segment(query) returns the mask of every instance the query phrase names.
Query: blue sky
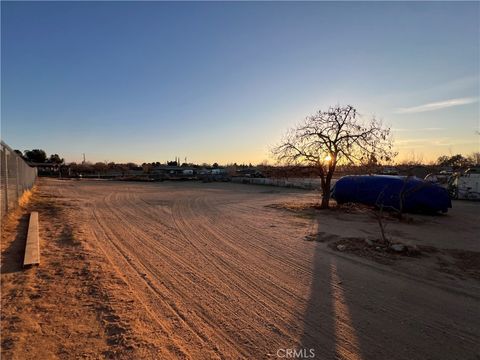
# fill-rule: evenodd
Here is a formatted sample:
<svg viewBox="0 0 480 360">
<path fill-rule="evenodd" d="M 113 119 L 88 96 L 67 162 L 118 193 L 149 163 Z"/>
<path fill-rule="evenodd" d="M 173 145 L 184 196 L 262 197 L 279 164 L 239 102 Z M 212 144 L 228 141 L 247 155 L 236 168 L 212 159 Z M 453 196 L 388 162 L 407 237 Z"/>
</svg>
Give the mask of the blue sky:
<svg viewBox="0 0 480 360">
<path fill-rule="evenodd" d="M 400 159 L 408 156 L 431 160 L 441 154 L 469 153 L 479 150 L 479 123 L 480 3 L 414 2 L 304 2 L 300 3 L 190 2 L 2 2 L 1 89 L 2 140 L 18 149 L 43 148 L 49 153 L 60 153 L 69 161 L 78 161 L 85 152 L 89 161 L 164 161 L 179 156 L 194 162 L 260 162 L 269 158 L 269 150 L 289 127 L 316 110 L 337 104 L 352 104 L 365 116 L 376 115 L 393 128 Z"/>
</svg>

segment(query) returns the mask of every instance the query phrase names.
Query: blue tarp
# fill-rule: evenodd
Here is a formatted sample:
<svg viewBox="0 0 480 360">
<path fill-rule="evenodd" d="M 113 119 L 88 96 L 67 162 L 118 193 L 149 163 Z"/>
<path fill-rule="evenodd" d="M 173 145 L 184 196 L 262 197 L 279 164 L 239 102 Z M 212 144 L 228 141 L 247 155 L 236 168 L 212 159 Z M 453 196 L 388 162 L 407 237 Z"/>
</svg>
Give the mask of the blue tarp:
<svg viewBox="0 0 480 360">
<path fill-rule="evenodd" d="M 346 176 L 339 179 L 336 183 L 332 191 L 332 197 L 339 203 L 345 203 L 349 202 L 375 206 L 383 206 L 383 208 L 406 212 L 427 212 L 432 213 L 441 211 L 446 212 L 452 207 L 450 198 L 447 190 L 439 186 L 415 177 L 390 176 L 382 175 L 364 175 L 360 176 Z M 401 205 L 401 194 L 403 194 L 403 208 Z"/>
</svg>

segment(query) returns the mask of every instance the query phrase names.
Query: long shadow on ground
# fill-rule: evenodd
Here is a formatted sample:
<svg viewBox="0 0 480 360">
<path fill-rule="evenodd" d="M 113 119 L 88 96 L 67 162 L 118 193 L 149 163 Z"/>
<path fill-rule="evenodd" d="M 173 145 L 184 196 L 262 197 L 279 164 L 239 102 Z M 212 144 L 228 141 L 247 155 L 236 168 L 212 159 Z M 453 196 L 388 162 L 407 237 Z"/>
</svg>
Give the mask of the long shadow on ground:
<svg viewBox="0 0 480 360">
<path fill-rule="evenodd" d="M 17 272 L 22 271 L 23 267 L 23 261 L 26 239 L 28 231 L 29 215 L 25 213 L 19 220 L 18 224 L 16 228 L 16 234 L 15 238 L 5 251 L 2 254 L 2 262 L 0 268 L 0 273 L 4 274 Z"/>
</svg>

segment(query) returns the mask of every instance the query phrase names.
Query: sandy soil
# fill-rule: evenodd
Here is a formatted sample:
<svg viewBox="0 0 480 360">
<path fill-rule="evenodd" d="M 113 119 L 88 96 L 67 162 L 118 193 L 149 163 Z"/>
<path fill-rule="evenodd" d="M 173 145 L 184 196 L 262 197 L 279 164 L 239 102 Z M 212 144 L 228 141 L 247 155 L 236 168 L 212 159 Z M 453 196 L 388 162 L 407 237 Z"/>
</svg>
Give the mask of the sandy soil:
<svg viewBox="0 0 480 360">
<path fill-rule="evenodd" d="M 441 253 L 449 271 L 439 265 L 438 252 L 415 258 L 402 257 L 385 265 L 353 253 L 334 251 L 328 242 L 344 239 L 378 236 L 378 227 L 369 213 L 360 213 L 285 210 L 282 204 L 311 203 L 318 194 L 306 191 L 226 183 L 138 183 L 95 181 L 42 180 L 26 209 L 17 211 L 4 225 L 2 236 L 2 357 L 21 359 L 59 358 L 258 359 L 285 357 L 288 349 L 305 350 L 301 354 L 321 359 L 478 359 L 480 352 L 480 281 L 457 265 L 448 252 Z M 438 217 L 413 217 L 409 223 L 389 221 L 386 232 L 407 243 L 478 253 L 479 204 L 457 202 L 449 215 Z M 25 212 L 40 211 L 42 262 L 41 267 L 23 270 L 21 264 L 26 219 Z"/>
</svg>

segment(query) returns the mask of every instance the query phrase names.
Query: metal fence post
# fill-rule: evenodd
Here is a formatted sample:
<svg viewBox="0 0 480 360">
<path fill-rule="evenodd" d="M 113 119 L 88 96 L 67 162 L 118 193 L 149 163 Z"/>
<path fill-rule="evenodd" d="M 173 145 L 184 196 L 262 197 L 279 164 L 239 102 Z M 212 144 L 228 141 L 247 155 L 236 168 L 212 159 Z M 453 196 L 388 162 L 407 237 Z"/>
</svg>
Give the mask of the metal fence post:
<svg viewBox="0 0 480 360">
<path fill-rule="evenodd" d="M 8 213 L 8 207 L 9 209 L 8 203 L 9 199 L 8 198 L 8 166 L 7 155 L 8 149 L 4 148 L 3 154 L 4 156 L 4 171 L 5 177 L 4 181 L 5 195 L 5 213 Z"/>
<path fill-rule="evenodd" d="M 20 176 L 19 175 L 19 170 L 18 157 L 17 155 L 15 159 L 15 163 L 16 181 L 16 188 L 17 198 L 20 198 L 21 195 L 19 185 L 19 180 Z"/>
<path fill-rule="evenodd" d="M 4 160 L 5 160 L 4 154 L 5 150 L 3 144 L 0 144 L 0 181 L 1 189 L 2 191 L 4 187 L 5 189 L 5 179 L 3 179 L 7 176 L 4 176 L 5 168 Z M 3 193 L 0 193 L 1 205 L 0 212 L 3 218 L 3 214 L 6 213 L 6 205 L 5 192 L 1 192 Z"/>
</svg>

